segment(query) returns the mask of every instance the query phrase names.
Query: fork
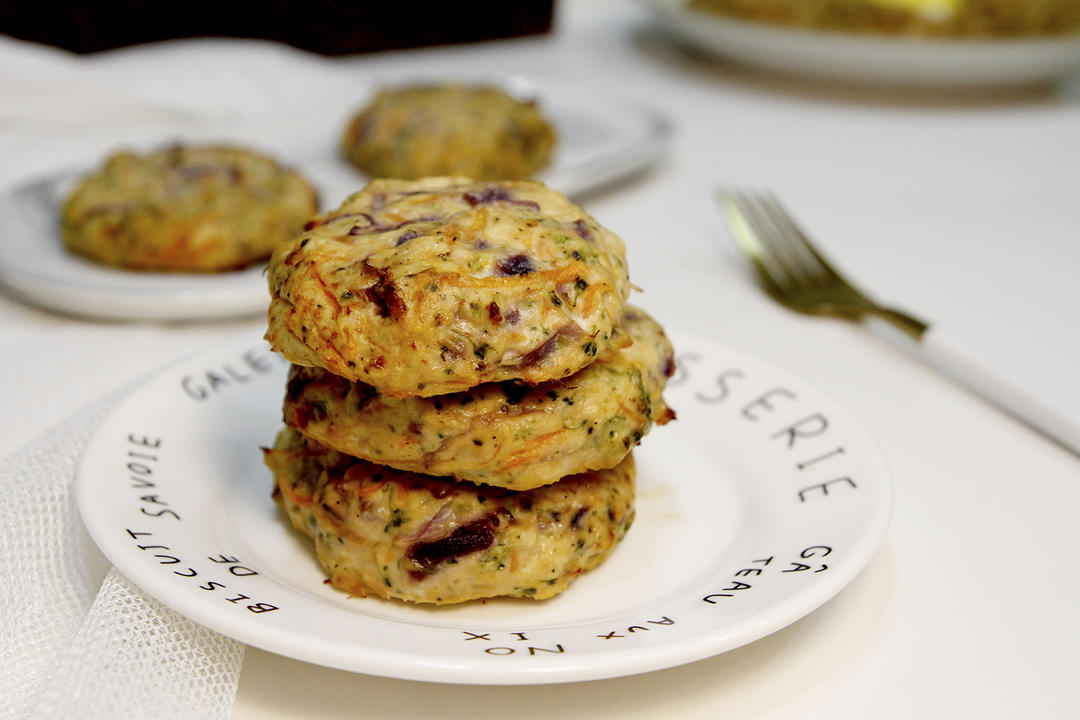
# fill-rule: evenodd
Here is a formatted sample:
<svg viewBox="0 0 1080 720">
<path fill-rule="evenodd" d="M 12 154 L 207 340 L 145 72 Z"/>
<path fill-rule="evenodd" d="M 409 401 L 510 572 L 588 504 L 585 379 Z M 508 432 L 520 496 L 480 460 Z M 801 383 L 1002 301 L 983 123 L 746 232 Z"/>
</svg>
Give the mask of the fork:
<svg viewBox="0 0 1080 720">
<path fill-rule="evenodd" d="M 846 279 L 824 258 L 772 193 L 719 189 L 717 198 L 733 238 L 752 263 L 761 287 L 783 306 L 800 313 L 829 316 L 859 322 L 894 341 L 898 341 L 934 367 L 1074 453 L 1080 454 L 1080 418 L 1053 399 L 1016 383 L 1006 374 L 989 366 L 974 353 L 952 341 L 939 329 L 907 313 L 881 305 Z"/>
</svg>

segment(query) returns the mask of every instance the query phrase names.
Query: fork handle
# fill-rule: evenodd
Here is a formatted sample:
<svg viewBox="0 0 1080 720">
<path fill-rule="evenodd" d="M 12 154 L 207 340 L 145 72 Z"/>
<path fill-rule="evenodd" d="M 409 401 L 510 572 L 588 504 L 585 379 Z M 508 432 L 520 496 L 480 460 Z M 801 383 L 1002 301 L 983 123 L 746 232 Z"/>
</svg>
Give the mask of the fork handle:
<svg viewBox="0 0 1080 720">
<path fill-rule="evenodd" d="M 868 325 L 878 333 L 906 346 L 920 358 L 958 383 L 1022 421 L 1075 454 L 1080 455 L 1080 408 L 1071 407 L 1062 396 L 1053 394 L 1033 383 L 1026 384 L 1015 379 L 1024 375 L 993 366 L 987 359 L 991 354 L 978 352 L 936 326 L 929 326 L 916 342 L 882 321 L 868 318 Z"/>
</svg>

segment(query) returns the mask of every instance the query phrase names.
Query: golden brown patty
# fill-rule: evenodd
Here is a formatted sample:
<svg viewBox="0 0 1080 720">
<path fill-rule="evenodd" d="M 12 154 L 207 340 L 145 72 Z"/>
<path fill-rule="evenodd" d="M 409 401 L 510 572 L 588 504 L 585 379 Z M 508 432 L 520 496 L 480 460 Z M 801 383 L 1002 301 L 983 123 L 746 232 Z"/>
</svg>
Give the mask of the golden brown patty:
<svg viewBox="0 0 1080 720">
<path fill-rule="evenodd" d="M 959 0 L 953 12 L 942 12 L 929 8 L 921 12 L 899 3 L 868 0 L 690 0 L 690 7 L 752 20 L 800 27 L 882 33 L 936 36 L 1000 37 L 1074 32 L 1080 29 L 1080 3 L 1075 0 Z"/>
<path fill-rule="evenodd" d="M 366 384 L 351 382 L 320 369 L 292 366 L 284 406 L 285 423 L 320 443 L 344 453 L 403 470 L 440 475 L 522 491 L 554 482 L 567 475 L 616 465 L 655 423 L 666 423 L 673 415 L 662 400 L 662 391 L 673 366 L 673 348 L 659 325 L 642 311 L 629 308 L 622 327 L 634 343 L 627 348 L 611 349 L 596 361 L 568 378 L 542 383 L 532 388 L 515 383 L 485 384 L 468 391 L 430 398 L 392 399 Z"/>
<path fill-rule="evenodd" d="M 299 174 L 281 167 L 271 158 L 240 148 L 220 146 L 192 147 L 176 146 L 144 155 L 122 152 L 112 155 L 100 171 L 80 181 L 62 208 L 62 231 L 65 244 L 71 251 L 101 263 L 139 270 L 209 272 L 232 270 L 266 259 L 277 245 L 297 234 L 319 207 L 315 191 Z"/>
<path fill-rule="evenodd" d="M 346 379 L 362 381 L 393 397 L 428 396 L 464 390 L 482 383 L 516 379 L 533 383 L 572 375 L 617 341 L 615 331 L 623 315 L 630 288 L 621 240 L 560 194 L 535 181 L 475 182 L 462 178 L 429 178 L 417 181 L 376 180 L 348 199 L 338 210 L 320 216 L 306 232 L 276 249 L 269 266 L 270 301 L 268 338 L 274 349 L 295 364 L 319 367 Z"/>
<path fill-rule="evenodd" d="M 275 476 L 274 498 L 296 527 L 314 538 L 317 556 L 334 586 L 358 596 L 374 595 L 417 602 L 444 604 L 497 596 L 548 598 L 564 590 L 579 574 L 598 565 L 625 534 L 634 519 L 634 465 L 630 454 L 614 469 L 580 474 L 532 491 L 514 492 L 392 470 L 323 448 L 293 430 L 287 428 L 278 435 L 274 448 L 265 451 L 265 462 Z"/>
<path fill-rule="evenodd" d="M 372 102 L 350 122 L 343 139 L 343 152 L 348 159 L 371 177 L 402 178 L 409 179 L 440 175 L 460 175 L 484 180 L 525 179 L 548 162 L 555 139 L 554 131 L 535 104 L 517 100 L 497 88 L 450 85 L 416 85 L 380 91 Z"/>
</svg>

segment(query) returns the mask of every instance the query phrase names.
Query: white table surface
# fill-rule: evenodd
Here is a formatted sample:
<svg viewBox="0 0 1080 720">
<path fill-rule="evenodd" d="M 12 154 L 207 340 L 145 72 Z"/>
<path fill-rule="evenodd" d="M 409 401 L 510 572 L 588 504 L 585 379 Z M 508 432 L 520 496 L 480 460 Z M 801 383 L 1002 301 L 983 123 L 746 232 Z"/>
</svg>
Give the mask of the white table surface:
<svg viewBox="0 0 1080 720">
<path fill-rule="evenodd" d="M 685 328 L 761 357 L 804 378 L 850 410 L 876 440 L 893 472 L 896 506 L 887 539 L 865 571 L 830 603 L 784 630 L 718 657 L 640 676 L 555 686 L 509 687 L 450 686 L 355 675 L 247 649 L 234 718 L 613 717 L 759 718 L 1066 717 L 1076 712 L 1075 680 L 1080 670 L 1080 575 L 1075 570 L 1080 474 L 1078 459 L 855 326 L 787 314 L 756 289 L 734 251 L 710 195 L 714 184 L 768 186 L 778 193 L 838 263 L 876 293 L 949 326 L 1016 368 L 1075 393 L 1080 344 L 1078 325 L 1080 252 L 1080 76 L 1056 85 L 972 96 L 845 88 L 762 74 L 687 54 L 650 29 L 648 14 L 636 3 L 582 2 L 560 4 L 556 29 L 548 36 L 468 46 L 376 54 L 328 63 L 312 60 L 313 82 L 269 88 L 290 100 L 365 85 L 396 74 L 514 72 L 634 98 L 666 111 L 676 125 L 670 154 L 650 172 L 583 200 L 588 210 L 626 240 L 632 279 L 643 291 L 634 299 L 670 328 Z M 7 454 L 87 403 L 189 352 L 258 325 L 261 317 L 194 323 L 101 322 L 43 312 L 0 294 L 0 366 L 5 383 L 0 455 Z M 32 128 L 0 125 L 0 185 L 92 160 L 121 141 L 162 135 L 153 118 L 118 138 L 104 119 L 61 119 Z M 186 98 L 202 91 L 232 93 L 236 105 L 219 107 L 223 119 L 246 121 L 268 88 L 231 87 L 239 70 L 194 79 L 177 63 L 177 81 L 145 86 L 143 94 Z M 130 57 L 119 53 L 86 61 L 129 93 Z M 9 83 L 19 74 L 31 98 L 36 81 L 49 75 L 50 53 L 38 63 L 1 69 Z"/>
</svg>

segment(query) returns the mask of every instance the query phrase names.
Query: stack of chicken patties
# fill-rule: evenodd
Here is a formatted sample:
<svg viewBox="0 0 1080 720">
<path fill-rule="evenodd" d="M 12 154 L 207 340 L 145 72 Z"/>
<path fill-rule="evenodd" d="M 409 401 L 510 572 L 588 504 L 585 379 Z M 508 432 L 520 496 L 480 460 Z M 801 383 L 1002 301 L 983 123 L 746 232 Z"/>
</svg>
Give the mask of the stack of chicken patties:
<svg viewBox="0 0 1080 720">
<path fill-rule="evenodd" d="M 285 428 L 265 455 L 276 481 L 274 496 L 296 527 L 314 537 L 318 558 L 335 586 L 351 593 L 444 604 L 494 596 L 548 598 L 564 590 L 576 576 L 600 563 L 625 534 L 634 518 L 634 467 L 631 451 L 652 426 L 674 417 L 660 395 L 673 367 L 671 346 L 657 322 L 626 303 L 630 290 L 623 243 L 565 197 L 536 182 L 473 182 L 463 177 L 373 181 L 338 208 L 315 219 L 304 233 L 275 252 L 268 269 L 271 294 L 267 340 L 292 364 L 284 405 Z"/>
</svg>

